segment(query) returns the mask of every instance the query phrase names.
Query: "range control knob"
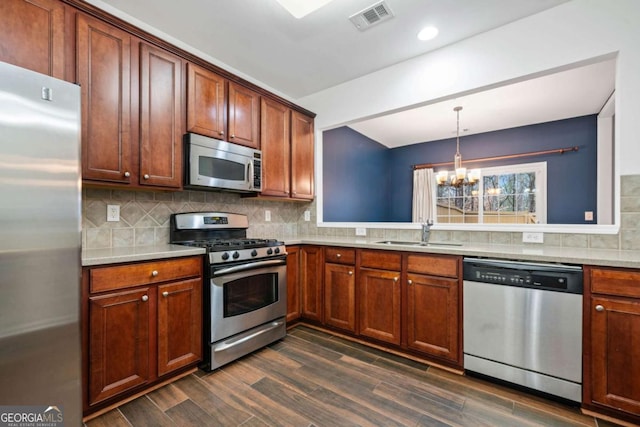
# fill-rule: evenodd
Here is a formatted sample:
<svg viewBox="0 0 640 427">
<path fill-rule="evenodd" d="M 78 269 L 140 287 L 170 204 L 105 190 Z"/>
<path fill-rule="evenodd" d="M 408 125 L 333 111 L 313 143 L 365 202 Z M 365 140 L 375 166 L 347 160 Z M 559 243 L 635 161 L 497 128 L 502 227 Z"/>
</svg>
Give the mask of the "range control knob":
<svg viewBox="0 0 640 427">
<path fill-rule="evenodd" d="M 253 249 L 251 252 L 251 256 L 255 257 L 255 256 L 259 255 L 258 254 L 257 250 Z"/>
<path fill-rule="evenodd" d="M 278 247 L 276 247 L 274 251 L 276 253 L 274 254 L 279 254 L 280 252 L 280 248 Z"/>
<path fill-rule="evenodd" d="M 225 261 L 229 259 L 229 254 L 226 252 L 224 252 L 221 257 L 223 261 L 224 260 Z"/>
<path fill-rule="evenodd" d="M 239 258 L 240 254 L 236 251 L 235 251 L 232 256 L 234 258 L 232 259 L 236 259 Z"/>
<path fill-rule="evenodd" d="M 267 255 L 271 255 L 273 254 L 273 250 L 270 248 L 268 248 L 267 251 Z"/>
</svg>

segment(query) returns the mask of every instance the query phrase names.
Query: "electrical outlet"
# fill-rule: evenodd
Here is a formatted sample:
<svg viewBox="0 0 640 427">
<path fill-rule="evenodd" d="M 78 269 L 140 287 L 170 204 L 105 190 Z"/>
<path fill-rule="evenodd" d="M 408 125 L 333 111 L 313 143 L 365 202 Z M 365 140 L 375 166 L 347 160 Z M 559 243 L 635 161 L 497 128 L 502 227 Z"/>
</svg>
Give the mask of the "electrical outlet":
<svg viewBox="0 0 640 427">
<path fill-rule="evenodd" d="M 308 210 L 304 211 L 304 221 L 310 221 L 310 212 L 311 211 Z"/>
<path fill-rule="evenodd" d="M 362 227 L 363 228 L 359 227 L 355 229 L 355 235 L 358 236 L 366 236 L 366 228 Z"/>
<path fill-rule="evenodd" d="M 591 211 L 585 211 L 585 221 L 593 221 L 593 212 Z"/>
<path fill-rule="evenodd" d="M 271 220 L 271 214 L 270 210 L 265 210 L 265 220 L 266 222 L 270 222 Z"/>
<path fill-rule="evenodd" d="M 120 219 L 120 205 L 107 205 L 107 221 L 110 222 L 118 222 Z"/>
<path fill-rule="evenodd" d="M 543 243 L 544 241 L 544 233 L 540 232 L 524 232 L 522 238 L 523 243 Z"/>
</svg>

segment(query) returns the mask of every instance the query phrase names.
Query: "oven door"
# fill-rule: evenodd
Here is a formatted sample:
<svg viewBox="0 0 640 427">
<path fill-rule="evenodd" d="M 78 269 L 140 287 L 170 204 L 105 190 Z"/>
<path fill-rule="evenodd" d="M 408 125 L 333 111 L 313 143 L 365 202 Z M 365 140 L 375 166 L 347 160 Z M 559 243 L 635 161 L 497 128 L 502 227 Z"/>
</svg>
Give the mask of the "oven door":
<svg viewBox="0 0 640 427">
<path fill-rule="evenodd" d="M 246 263 L 215 269 L 210 280 L 210 296 L 211 312 L 210 325 L 211 331 L 210 342 L 213 343 L 284 316 L 286 316 L 286 258 L 280 258 Z"/>
</svg>

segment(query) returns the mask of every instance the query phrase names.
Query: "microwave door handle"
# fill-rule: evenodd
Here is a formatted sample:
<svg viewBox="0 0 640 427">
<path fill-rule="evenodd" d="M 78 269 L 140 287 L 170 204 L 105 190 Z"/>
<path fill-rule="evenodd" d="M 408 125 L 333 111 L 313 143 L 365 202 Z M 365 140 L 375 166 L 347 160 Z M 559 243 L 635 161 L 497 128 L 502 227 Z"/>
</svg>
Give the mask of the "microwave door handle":
<svg viewBox="0 0 640 427">
<path fill-rule="evenodd" d="M 252 180 L 253 174 L 253 163 L 250 159 L 249 162 L 247 164 L 247 181 L 249 189 L 253 189 L 253 184 Z"/>
</svg>

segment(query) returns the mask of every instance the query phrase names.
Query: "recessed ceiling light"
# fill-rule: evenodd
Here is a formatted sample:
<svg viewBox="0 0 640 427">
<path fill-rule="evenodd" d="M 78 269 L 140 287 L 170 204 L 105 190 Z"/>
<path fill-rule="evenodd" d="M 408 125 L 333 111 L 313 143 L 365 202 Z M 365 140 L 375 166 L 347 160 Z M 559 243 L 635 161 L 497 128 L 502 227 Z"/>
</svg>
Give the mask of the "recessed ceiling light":
<svg viewBox="0 0 640 427">
<path fill-rule="evenodd" d="M 417 36 L 419 40 L 426 41 L 430 40 L 434 38 L 438 35 L 438 31 L 439 32 L 437 28 L 433 26 L 428 26 L 426 27 L 425 27 L 419 32 Z"/>
<path fill-rule="evenodd" d="M 290 14 L 299 19 L 317 10 L 327 4 L 334 0 L 276 0 L 279 4 L 287 10 Z"/>
</svg>

